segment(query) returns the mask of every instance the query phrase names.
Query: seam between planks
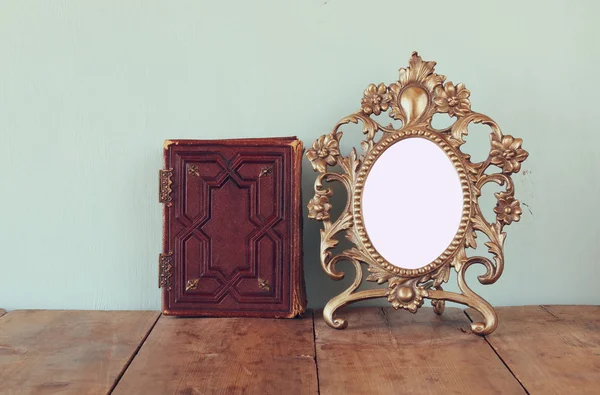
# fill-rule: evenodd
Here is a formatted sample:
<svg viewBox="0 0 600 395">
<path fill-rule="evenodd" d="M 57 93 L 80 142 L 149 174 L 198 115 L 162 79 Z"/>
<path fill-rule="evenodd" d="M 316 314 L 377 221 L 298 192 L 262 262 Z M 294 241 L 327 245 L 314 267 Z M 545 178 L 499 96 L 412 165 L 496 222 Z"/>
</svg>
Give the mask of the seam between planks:
<svg viewBox="0 0 600 395">
<path fill-rule="evenodd" d="M 311 310 L 312 316 L 312 323 L 313 337 L 314 355 L 314 359 L 316 372 L 317 390 L 318 395 L 320 395 L 320 390 L 319 371 L 318 367 L 317 350 L 317 341 L 316 336 L 315 319 L 315 315 L 314 310 Z"/>
<path fill-rule="evenodd" d="M 388 315 L 384 307 L 380 307 L 381 313 L 382 314 L 387 325 L 390 329 L 391 331 L 391 323 L 390 323 Z"/>
<path fill-rule="evenodd" d="M 519 384 L 525 392 L 528 395 L 530 395 L 530 393 L 527 389 L 522 381 L 517 377 L 515 373 L 510 367 L 507 363 L 489 341 L 487 337 L 488 336 L 483 336 L 483 338 L 488 345 L 502 363 L 510 373 L 513 377 Z M 467 318 L 470 322 L 474 322 L 473 321 L 469 315 L 466 310 L 462 310 Z M 477 336 L 479 335 L 472 334 L 471 335 Z"/>
<path fill-rule="evenodd" d="M 160 313 L 151 326 L 137 347 L 128 360 L 115 380 L 113 384 L 107 394 L 111 395 L 116 388 L 118 384 L 139 352 L 141 348 L 147 339 L 161 317 L 163 313 Z"/>
<path fill-rule="evenodd" d="M 539 307 L 549 314 L 555 318 L 560 320 L 560 317 L 557 316 L 549 310 L 543 305 L 540 305 Z"/>
</svg>

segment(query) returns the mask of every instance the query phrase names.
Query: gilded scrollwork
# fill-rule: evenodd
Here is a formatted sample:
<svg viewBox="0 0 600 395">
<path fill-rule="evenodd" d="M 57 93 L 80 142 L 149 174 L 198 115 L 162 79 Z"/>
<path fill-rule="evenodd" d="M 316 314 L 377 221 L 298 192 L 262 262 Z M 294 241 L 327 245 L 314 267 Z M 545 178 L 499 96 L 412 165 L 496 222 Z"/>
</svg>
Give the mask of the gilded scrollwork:
<svg viewBox="0 0 600 395">
<path fill-rule="evenodd" d="M 469 102 L 470 91 L 465 88 L 464 84 L 460 83 L 454 86 L 452 82 L 447 82 L 442 86 L 441 84 L 435 88 L 434 102 L 437 107 L 437 111 L 441 113 L 448 113 L 450 117 L 459 116 L 465 116 L 470 110 L 470 100 Z"/>
<path fill-rule="evenodd" d="M 423 300 L 427 293 L 423 287 L 417 286 L 417 279 L 412 279 L 408 280 L 404 278 L 394 277 L 389 280 L 389 286 L 386 292 L 387 299 L 391 304 L 393 308 L 397 309 L 402 308 L 414 313 L 417 309 L 423 305 Z"/>
<path fill-rule="evenodd" d="M 165 204 L 169 207 L 172 206 L 172 195 L 171 197 L 172 190 L 172 186 L 173 168 L 163 170 L 159 170 L 159 202 Z"/>
<path fill-rule="evenodd" d="M 497 200 L 497 204 L 493 211 L 496 213 L 497 221 L 504 223 L 508 225 L 514 222 L 519 222 L 522 212 L 519 201 L 512 196 L 501 193 L 496 194 Z"/>
<path fill-rule="evenodd" d="M 388 110 L 392 97 L 388 91 L 388 87 L 383 83 L 378 84 L 380 85 L 371 84 L 365 89 L 361 103 L 362 112 L 367 115 L 373 114 L 380 115 L 382 111 L 384 112 Z"/>
<path fill-rule="evenodd" d="M 526 151 L 521 148 L 522 143 L 522 139 L 514 138 L 509 135 L 501 137 L 494 135 L 491 142 L 492 148 L 490 153 L 491 163 L 501 168 L 504 173 L 516 173 L 520 171 L 521 163 L 527 158 L 528 154 Z"/>
<path fill-rule="evenodd" d="M 170 292 L 172 285 L 172 271 L 173 267 L 172 263 L 173 255 L 173 251 L 165 254 L 161 253 L 159 256 L 159 279 L 158 288 L 164 288 Z"/>
<path fill-rule="evenodd" d="M 339 140 L 341 137 L 341 133 L 330 133 L 332 134 L 322 136 L 314 142 L 313 147 L 307 150 L 306 155 L 313 165 L 314 170 L 321 172 L 326 172 L 327 165 L 331 166 L 335 165 L 340 154 L 339 147 Z"/>
<path fill-rule="evenodd" d="M 347 324 L 344 318 L 335 317 L 337 310 L 347 304 L 360 300 L 385 297 L 395 309 L 404 309 L 415 313 L 423 304 L 425 299 L 430 299 L 436 313 L 441 315 L 448 300 L 472 307 L 481 312 L 485 321 L 471 324 L 473 332 L 482 335 L 491 333 L 497 326 L 496 313 L 490 304 L 470 289 L 466 282 L 465 272 L 472 265 L 483 265 L 487 271 L 477 278 L 481 284 L 493 284 L 502 274 L 504 263 L 503 247 L 506 234 L 503 227 L 519 220 L 522 213 L 519 202 L 514 198 L 514 185 L 510 175 L 519 171 L 522 163 L 529 155 L 521 148 L 522 140 L 511 136 L 504 136 L 497 125 L 490 117 L 471 111 L 470 92 L 463 83 L 455 84 L 435 72 L 435 62 L 425 61 L 416 53 L 409 59 L 409 67 L 400 69 L 399 80 L 390 84 L 369 84 L 363 93 L 360 110 L 337 122 L 331 133 L 321 136 L 306 153 L 315 171 L 319 173 L 315 182 L 315 194 L 308 204 L 309 217 L 322 222 L 320 257 L 322 267 L 328 276 L 335 280 L 343 279 L 344 273 L 337 270 L 337 263 L 344 260 L 353 264 L 357 275 L 350 287 L 329 301 L 324 310 L 324 320 L 333 328 L 344 328 Z M 368 237 L 362 221 L 362 191 L 367 174 L 382 152 L 397 142 L 412 137 L 426 138 L 438 145 L 453 163 L 459 176 L 463 192 L 463 211 L 461 224 L 451 245 L 436 260 L 418 269 L 403 269 L 385 260 L 377 251 Z M 490 153 L 485 161 L 474 163 L 468 154 L 461 151 L 469 124 L 480 123 L 489 126 L 491 136 Z M 349 123 L 361 124 L 365 138 L 361 145 L 362 151 L 359 155 L 354 148 L 347 157 L 340 153 L 339 144 L 343 134 L 340 128 Z M 496 193 L 496 222 L 490 223 L 484 218 L 478 203 L 482 187 L 488 183 L 495 183 L 503 187 L 503 191 Z M 330 216 L 332 190 L 324 186 L 323 182 L 339 182 L 347 189 L 348 197 L 344 211 L 335 220 Z M 485 243 L 493 258 L 466 255 L 466 248 L 477 248 L 477 232 L 485 233 L 489 241 Z M 439 130 L 431 126 L 431 119 L 435 113 L 446 113 L 456 119 L 452 126 Z M 339 244 L 335 236 L 342 232 L 355 246 L 334 255 L 331 250 Z M 403 122 L 399 128 L 379 123 L 370 116 L 388 112 L 390 117 Z M 452 267 L 456 272 L 460 293 L 444 291 L 441 284 L 448 282 Z M 369 274 L 365 280 L 387 285 L 387 288 L 360 290 L 365 266 Z M 329 171 L 328 166 L 339 166 L 341 172 Z M 500 168 L 500 173 L 486 173 L 495 167 Z"/>
<path fill-rule="evenodd" d="M 329 189 L 324 191 L 318 191 L 308 204 L 308 211 L 309 209 L 308 217 L 315 220 L 320 221 L 324 221 L 330 219 L 329 211 L 332 206 L 329 202 L 329 197 L 332 193 Z"/>
</svg>

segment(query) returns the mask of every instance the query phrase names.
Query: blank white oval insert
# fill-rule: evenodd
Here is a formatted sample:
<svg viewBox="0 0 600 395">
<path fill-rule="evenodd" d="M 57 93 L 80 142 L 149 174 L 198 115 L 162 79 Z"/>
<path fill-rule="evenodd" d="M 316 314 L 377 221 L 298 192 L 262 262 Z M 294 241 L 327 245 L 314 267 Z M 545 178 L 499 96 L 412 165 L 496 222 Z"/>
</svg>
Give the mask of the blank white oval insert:
<svg viewBox="0 0 600 395">
<path fill-rule="evenodd" d="M 389 147 L 375 162 L 365 181 L 362 204 L 363 218 L 366 231 L 373 245 L 382 257 L 395 266 L 407 269 L 414 269 L 422 267 L 434 261 L 452 242 L 458 230 L 462 216 L 463 198 L 460 180 L 454 166 L 443 150 L 427 139 L 415 137 L 402 140 Z"/>
</svg>

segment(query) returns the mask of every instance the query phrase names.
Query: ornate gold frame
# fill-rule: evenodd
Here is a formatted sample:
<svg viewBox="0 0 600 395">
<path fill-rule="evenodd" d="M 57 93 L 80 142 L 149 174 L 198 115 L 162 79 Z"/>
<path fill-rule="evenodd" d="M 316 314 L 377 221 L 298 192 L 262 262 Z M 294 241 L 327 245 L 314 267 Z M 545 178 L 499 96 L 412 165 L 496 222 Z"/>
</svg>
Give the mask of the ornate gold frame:
<svg viewBox="0 0 600 395">
<path fill-rule="evenodd" d="M 415 51 L 409 61 L 409 67 L 400 69 L 400 80 L 387 86 L 370 84 L 364 92 L 360 110 L 340 120 L 329 134 L 321 136 L 305 154 L 319 174 L 315 182 L 315 195 L 308 204 L 309 218 L 322 222 L 320 256 L 322 267 L 331 279 L 340 280 L 345 276 L 335 268 L 340 260 L 350 261 L 356 269 L 356 276 L 351 286 L 328 302 L 323 313 L 325 320 L 330 327 L 341 329 L 347 327 L 347 320 L 334 316 L 339 308 L 356 301 L 384 297 L 397 309 L 402 308 L 414 313 L 422 306 L 425 298 L 430 299 L 435 312 L 442 315 L 447 300 L 472 307 L 482 313 L 485 322 L 474 322 L 471 326 L 473 332 L 479 335 L 491 334 L 497 326 L 497 314 L 489 303 L 470 289 L 465 280 L 465 272 L 472 264 L 482 264 L 487 272 L 477 278 L 481 284 L 492 284 L 501 276 L 504 264 L 503 244 L 506 236 L 502 227 L 519 220 L 522 213 L 519 203 L 514 197 L 514 186 L 510 175 L 518 172 L 528 153 L 521 148 L 522 140 L 502 133 L 496 123 L 487 116 L 471 111 L 470 92 L 463 84 L 444 83 L 446 77 L 434 73 L 435 62 L 423 61 Z M 446 250 L 435 260 L 422 268 L 410 270 L 395 266 L 380 256 L 368 237 L 362 221 L 362 192 L 366 176 L 377 159 L 388 147 L 401 140 L 415 137 L 425 138 L 437 144 L 449 157 L 459 176 L 463 192 L 463 216 L 455 238 Z M 491 128 L 491 143 L 488 159 L 474 164 L 460 149 L 470 123 L 483 123 Z M 363 123 L 363 132 L 367 137 L 361 144 L 363 153 L 358 156 L 355 148 L 345 157 L 340 154 L 341 125 L 359 122 Z M 490 182 L 504 186 L 504 190 L 495 194 L 497 201 L 495 208 L 496 222 L 490 223 L 485 219 L 478 204 L 482 186 Z M 345 209 L 335 221 L 330 216 L 332 190 L 323 186 L 323 180 L 341 182 L 349 192 Z M 476 231 L 483 232 L 490 240 L 485 243 L 494 260 L 481 256 L 466 257 L 466 248 L 476 248 Z M 434 113 L 447 113 L 457 120 L 450 126 L 440 130 L 433 128 L 431 121 Z M 354 246 L 334 256 L 330 250 L 338 244 L 335 235 L 343 231 Z M 366 280 L 389 285 L 385 288 L 356 291 L 363 280 L 363 263 L 370 273 Z M 402 121 L 402 127 L 395 129 L 392 125 L 384 126 L 371 117 L 389 111 L 389 117 Z M 460 293 L 444 291 L 441 285 L 448 281 L 452 266 L 456 271 Z M 328 166 L 340 165 L 341 173 L 328 171 Z M 502 171 L 489 174 L 485 173 L 493 164 Z M 376 139 L 377 132 L 382 132 L 380 137 Z"/>
</svg>

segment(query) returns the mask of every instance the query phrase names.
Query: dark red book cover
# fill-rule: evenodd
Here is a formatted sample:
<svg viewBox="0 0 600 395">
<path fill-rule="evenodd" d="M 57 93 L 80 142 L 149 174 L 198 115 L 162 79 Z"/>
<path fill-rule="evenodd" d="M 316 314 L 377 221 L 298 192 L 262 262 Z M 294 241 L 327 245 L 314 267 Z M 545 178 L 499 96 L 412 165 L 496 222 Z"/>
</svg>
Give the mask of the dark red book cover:
<svg viewBox="0 0 600 395">
<path fill-rule="evenodd" d="M 306 305 L 302 256 L 301 164 L 303 148 L 300 139 L 289 138 L 272 138 L 220 140 L 166 140 L 164 146 L 164 169 L 160 171 L 159 199 L 164 205 L 163 251 L 159 259 L 159 285 L 163 290 L 163 313 L 167 315 L 186 316 L 228 316 L 293 317 L 304 313 Z"/>
</svg>

